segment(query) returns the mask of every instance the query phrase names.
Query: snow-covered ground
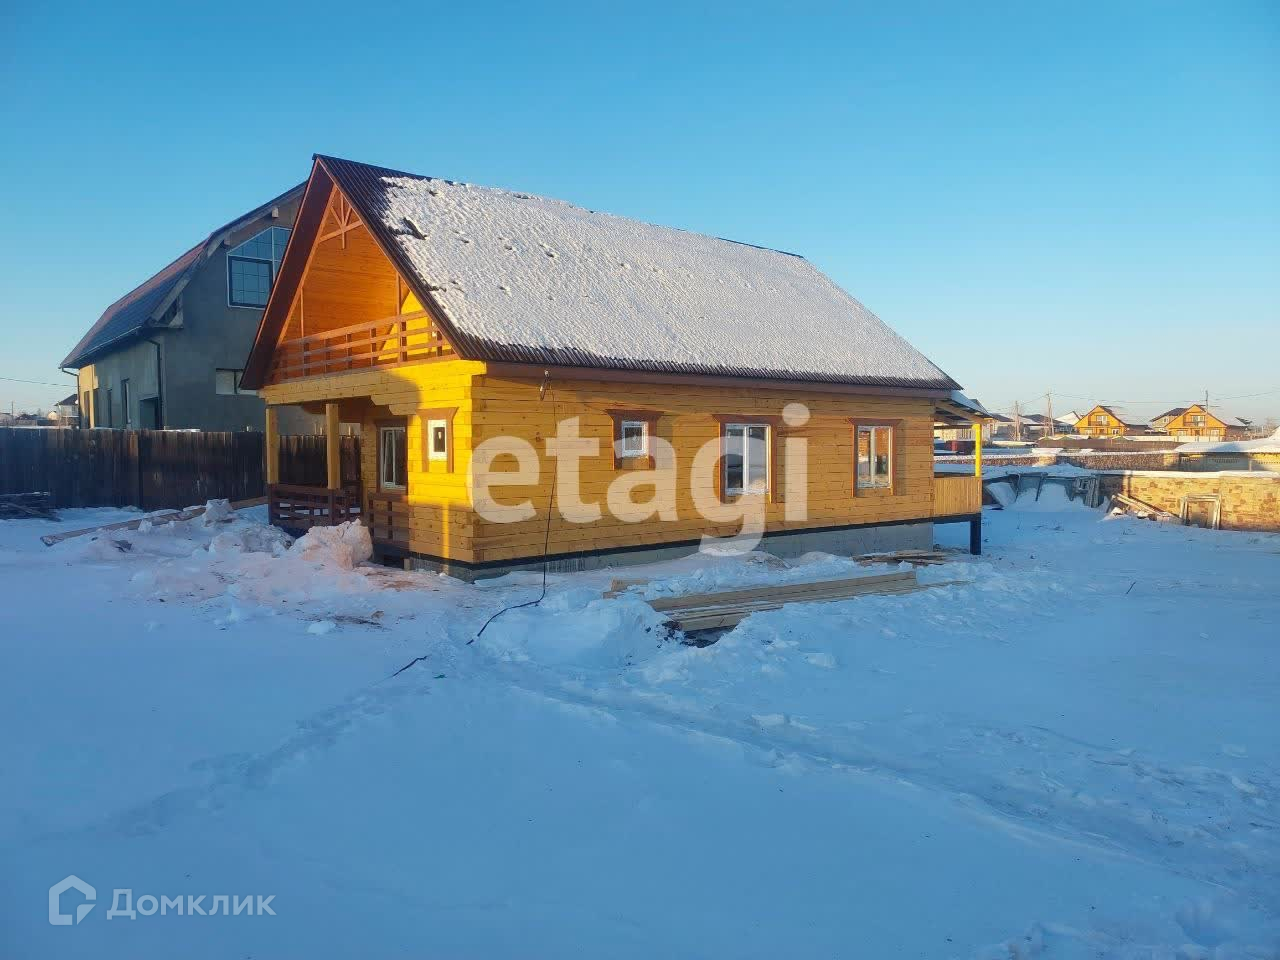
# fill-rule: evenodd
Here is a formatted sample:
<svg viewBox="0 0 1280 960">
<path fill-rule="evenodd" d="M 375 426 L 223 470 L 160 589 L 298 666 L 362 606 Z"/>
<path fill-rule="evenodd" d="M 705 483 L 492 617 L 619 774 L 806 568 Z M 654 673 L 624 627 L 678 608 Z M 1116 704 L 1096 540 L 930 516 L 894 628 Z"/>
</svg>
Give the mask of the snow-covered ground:
<svg viewBox="0 0 1280 960">
<path fill-rule="evenodd" d="M 507 613 L 467 644 L 493 611 L 538 596 L 538 579 L 524 574 L 471 587 L 440 577 L 352 564 L 350 543 L 293 546 L 251 516 L 40 545 L 39 534 L 128 517 L 123 511 L 65 511 L 62 522 L 0 522 L 0 724 L 0 957 L 486 957 L 1251 958 L 1280 956 L 1280 599 L 1280 537 L 1179 528 L 1053 503 L 986 513 L 987 554 L 923 570 L 923 579 L 968 581 L 907 596 L 868 597 L 757 614 L 706 649 L 671 641 L 641 595 L 879 572 L 836 557 L 692 559 L 624 572 L 654 579 L 633 595 L 601 600 L 612 572 L 554 577 L 545 603 Z M 159 898 L 271 896 L 272 915 L 108 917 L 117 888 Z M 95 906 L 77 926 L 48 923 L 48 888 L 72 873 L 96 888 Z M 73 890 L 62 896 L 63 913 L 87 901 Z M 967 527 L 938 529 L 957 548 Z"/>
</svg>

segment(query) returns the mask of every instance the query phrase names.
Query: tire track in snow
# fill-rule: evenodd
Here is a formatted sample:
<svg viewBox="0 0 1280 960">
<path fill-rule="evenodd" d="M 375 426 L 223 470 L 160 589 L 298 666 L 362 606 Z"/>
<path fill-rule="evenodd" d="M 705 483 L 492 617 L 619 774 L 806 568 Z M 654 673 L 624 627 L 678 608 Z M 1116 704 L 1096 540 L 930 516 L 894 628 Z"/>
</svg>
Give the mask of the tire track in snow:
<svg viewBox="0 0 1280 960">
<path fill-rule="evenodd" d="M 907 754 L 872 748 L 854 736 L 795 723 L 790 717 L 762 718 L 679 708 L 676 701 L 664 696 L 564 681 L 535 668 L 518 671 L 497 664 L 497 671 L 509 685 L 528 694 L 570 706 L 600 709 L 620 719 L 624 715 L 683 732 L 729 740 L 762 758 L 791 756 L 819 767 L 843 769 L 948 795 L 962 807 L 1005 828 L 1080 844 L 1151 865 L 1205 883 L 1259 896 L 1280 887 L 1275 851 L 1280 842 L 1280 825 L 1261 814 L 1270 807 L 1271 782 L 1249 785 L 1261 803 L 1247 821 L 1234 827 L 1184 826 L 1157 810 L 1127 804 L 1071 803 L 1073 793 L 1065 783 L 1037 789 L 1035 778 L 986 781 L 920 752 L 915 762 Z M 1138 778 L 1184 786 L 1191 776 L 1101 748 L 1108 760 L 1073 754 L 1078 763 L 1113 763 Z M 1217 800 L 1237 792 L 1231 774 L 1199 767 L 1195 787 Z M 1254 829 L 1263 840 L 1256 852 L 1235 835 L 1235 827 Z M 970 729 L 977 736 L 1025 737 L 1024 733 Z M 1046 730 L 1046 734 L 1065 743 L 1071 740 Z"/>
</svg>

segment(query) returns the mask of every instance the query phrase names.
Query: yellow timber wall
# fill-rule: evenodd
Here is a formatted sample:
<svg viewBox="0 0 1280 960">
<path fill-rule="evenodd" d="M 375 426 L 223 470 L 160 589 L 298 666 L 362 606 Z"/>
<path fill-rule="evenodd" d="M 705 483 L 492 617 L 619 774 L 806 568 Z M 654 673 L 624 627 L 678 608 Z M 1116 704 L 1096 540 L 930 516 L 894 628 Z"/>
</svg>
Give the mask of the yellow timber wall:
<svg viewBox="0 0 1280 960">
<path fill-rule="evenodd" d="M 265 387 L 261 393 L 270 404 L 340 403 L 342 421 L 362 424 L 362 480 L 366 495 L 377 492 L 377 425 L 390 418 L 406 418 L 408 458 L 409 552 L 476 564 L 541 557 L 555 461 L 545 455 L 545 441 L 555 436 L 558 421 L 578 416 L 580 436 L 599 438 L 599 456 L 580 460 L 582 501 L 602 505 L 602 517 L 587 524 L 570 522 L 558 508 L 551 525 L 549 552 L 554 555 L 698 540 L 705 533 L 727 536 L 738 532 L 740 521 L 710 522 L 696 511 L 689 486 L 693 460 L 701 446 L 720 437 L 717 416 L 780 417 L 786 403 L 803 402 L 811 416 L 803 426 L 778 425 L 773 497 L 765 503 L 766 530 L 770 533 L 836 526 L 929 520 L 934 513 L 933 404 L 931 399 L 734 387 L 553 379 L 545 399 L 539 400 L 539 380 L 489 375 L 484 363 L 453 359 L 295 380 Z M 676 461 L 676 519 L 627 522 L 607 510 L 609 484 L 632 471 L 614 466 L 612 409 L 652 411 L 660 415 L 655 435 L 674 446 Z M 503 505 L 530 501 L 537 512 L 533 519 L 509 523 L 489 521 L 474 511 L 467 480 L 473 448 L 489 438 L 520 437 L 537 449 L 542 469 L 538 484 L 489 486 L 490 499 Z M 853 429 L 849 418 L 898 421 L 895 490 L 853 492 Z M 788 439 L 807 442 L 807 510 L 804 519 L 788 519 L 784 483 Z M 425 456 L 423 410 L 454 408 L 452 469 Z M 654 497 L 654 486 L 642 483 L 634 489 L 637 502 Z M 493 461 L 494 471 L 515 469 L 514 460 L 508 456 Z"/>
<path fill-rule="evenodd" d="M 580 436 L 600 438 L 601 456 L 580 461 L 582 501 L 604 506 L 602 518 L 588 524 L 567 522 L 558 511 L 551 524 L 550 554 L 608 550 L 699 539 L 704 533 L 726 536 L 737 533 L 739 522 L 711 523 L 695 509 L 689 486 L 694 457 L 704 443 L 718 441 L 721 426 L 714 415 L 780 417 L 785 404 L 798 401 L 808 407 L 811 419 L 802 427 L 778 426 L 775 486 L 779 494 L 765 506 L 767 532 L 931 518 L 933 497 L 932 400 L 811 392 L 773 391 L 756 388 L 636 383 L 619 381 L 553 380 L 545 399 L 539 401 L 537 381 L 483 375 L 472 386 L 472 440 L 477 443 L 493 437 L 519 436 L 543 450 L 542 441 L 555 435 L 557 421 L 578 416 Z M 676 519 L 628 522 L 609 513 L 606 502 L 609 485 L 627 470 L 615 468 L 612 453 L 613 421 L 610 409 L 646 410 L 660 414 L 655 435 L 674 446 L 676 463 Z M 535 486 L 491 487 L 492 499 L 503 504 L 532 500 L 538 516 L 525 522 L 499 523 L 476 517 L 474 545 L 476 562 L 494 562 L 540 556 L 546 531 L 546 508 L 552 486 L 551 462 L 544 457 L 541 482 Z M 900 420 L 897 490 L 853 493 L 853 429 L 849 418 Z M 787 473 L 786 440 L 803 438 L 808 444 L 807 517 L 788 521 L 782 483 Z M 634 497 L 641 502 L 654 497 L 653 486 L 639 486 Z"/>
<path fill-rule="evenodd" d="M 474 563 L 475 516 L 471 506 L 467 483 L 472 445 L 472 386 L 475 376 L 486 368 L 483 363 L 449 359 L 397 367 L 349 372 L 289 381 L 265 387 L 261 392 L 269 404 L 316 404 L 339 401 L 341 420 L 361 423 L 361 476 L 366 505 L 369 494 L 377 494 L 378 424 L 401 418 L 406 425 L 408 489 L 404 499 L 409 508 L 409 551 Z M 451 471 L 444 462 L 428 460 L 425 450 L 424 421 L 418 411 L 456 407 L 452 428 L 454 453 Z"/>
</svg>

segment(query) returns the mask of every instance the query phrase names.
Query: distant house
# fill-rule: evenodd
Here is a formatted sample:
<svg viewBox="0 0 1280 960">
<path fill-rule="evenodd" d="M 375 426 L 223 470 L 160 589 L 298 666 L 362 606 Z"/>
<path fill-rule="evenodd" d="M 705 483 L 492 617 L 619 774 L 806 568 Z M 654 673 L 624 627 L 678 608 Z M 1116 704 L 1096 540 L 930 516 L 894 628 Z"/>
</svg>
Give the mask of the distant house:
<svg viewBox="0 0 1280 960">
<path fill-rule="evenodd" d="M 946 443 L 971 445 L 975 442 L 972 422 L 956 424 L 938 420 L 934 426 L 934 440 Z M 970 411 L 980 429 L 982 442 L 987 443 L 993 439 L 995 417 L 979 401 L 958 395 L 957 396 Z"/>
<path fill-rule="evenodd" d="M 1167 412 L 1174 414 L 1166 420 L 1161 428 L 1167 434 L 1181 440 L 1213 442 L 1246 437 L 1250 423 L 1236 417 L 1210 411 L 1201 404 L 1193 404 L 1187 407 Z M 1164 413 L 1157 420 L 1164 418 Z M 1157 421 L 1152 421 L 1153 427 Z"/>
<path fill-rule="evenodd" d="M 1186 412 L 1188 408 L 1184 406 L 1169 409 L 1149 421 L 1150 429 L 1162 432 L 1166 432 L 1166 428 L 1169 423 Z"/>
<path fill-rule="evenodd" d="M 1051 420 L 1047 415 L 1031 413 L 1021 415 L 1021 424 L 1024 434 L 1029 438 L 1035 438 L 1047 436 L 1057 432 L 1060 428 L 1055 420 Z"/>
<path fill-rule="evenodd" d="M 990 412 L 991 426 L 991 436 L 983 439 L 1002 440 L 1009 440 L 1013 439 L 1012 418 L 1000 413 L 994 412 Z"/>
<path fill-rule="evenodd" d="M 73 427 L 78 425 L 79 417 L 79 405 L 77 395 L 73 394 L 56 403 L 53 413 L 61 427 Z"/>
<path fill-rule="evenodd" d="M 1082 414 L 1074 409 L 1062 415 L 1055 417 L 1056 425 L 1056 431 L 1060 433 L 1069 432 L 1074 432 L 1077 424 L 1082 418 Z"/>
<path fill-rule="evenodd" d="M 1270 436 L 1249 440 L 1231 440 L 1222 442 L 1196 441 L 1186 443 L 1176 449 L 1179 467 L 1209 470 L 1261 470 L 1280 473 L 1280 429 Z"/>
<path fill-rule="evenodd" d="M 255 391 L 244 389 L 239 380 L 287 243 L 302 194 L 301 184 L 220 227 L 105 310 L 60 366 L 78 370 L 79 409 L 86 427 L 194 429 L 220 431 L 262 430 L 266 407 Z M 281 410 L 280 430 L 289 433 L 317 432 L 319 419 L 300 410 Z"/>
<path fill-rule="evenodd" d="M 26 412 L 18 414 L 9 425 L 17 427 L 40 428 L 55 427 L 59 425 L 56 417 L 43 414 L 38 411 L 34 413 Z"/>
<path fill-rule="evenodd" d="M 1096 437 L 1119 436 L 1146 431 L 1147 424 L 1117 407 L 1099 404 L 1091 409 L 1075 423 L 1075 432 L 1080 435 Z"/>
</svg>

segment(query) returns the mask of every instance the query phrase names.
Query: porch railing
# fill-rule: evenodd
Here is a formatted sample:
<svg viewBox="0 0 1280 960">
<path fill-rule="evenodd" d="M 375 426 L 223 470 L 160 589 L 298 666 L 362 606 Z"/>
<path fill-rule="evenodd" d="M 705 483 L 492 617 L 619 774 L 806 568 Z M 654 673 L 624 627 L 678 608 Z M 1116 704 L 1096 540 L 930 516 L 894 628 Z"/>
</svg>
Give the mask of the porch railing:
<svg viewBox="0 0 1280 960">
<path fill-rule="evenodd" d="M 371 537 L 376 543 L 407 547 L 410 537 L 410 513 L 407 501 L 402 494 L 371 493 L 368 497 L 367 511 L 363 520 L 369 528 Z"/>
<path fill-rule="evenodd" d="M 267 487 L 269 522 L 273 525 L 285 528 L 307 530 L 314 526 L 329 526 L 359 518 L 361 514 L 359 489 L 349 489 L 331 490 L 326 488 L 280 484 L 272 484 Z"/>
<path fill-rule="evenodd" d="M 934 478 L 934 493 L 933 516 L 939 517 L 975 515 L 981 512 L 982 498 L 982 481 L 980 477 L 967 474 L 936 474 Z"/>
<path fill-rule="evenodd" d="M 425 310 L 339 328 L 296 339 L 282 341 L 275 350 L 269 377 L 270 382 L 369 368 L 392 366 L 445 356 L 454 352 Z"/>
</svg>

